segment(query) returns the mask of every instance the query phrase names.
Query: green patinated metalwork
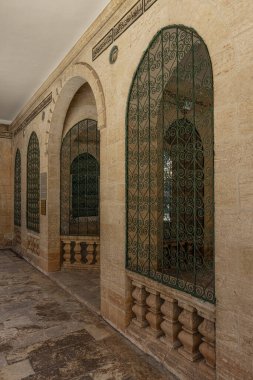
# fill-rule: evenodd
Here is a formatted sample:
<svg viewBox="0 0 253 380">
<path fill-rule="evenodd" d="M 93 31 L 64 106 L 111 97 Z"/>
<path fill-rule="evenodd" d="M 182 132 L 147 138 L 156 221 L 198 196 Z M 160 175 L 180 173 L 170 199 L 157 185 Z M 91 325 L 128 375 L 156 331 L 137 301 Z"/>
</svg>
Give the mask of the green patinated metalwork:
<svg viewBox="0 0 253 380">
<path fill-rule="evenodd" d="M 213 84 L 211 60 L 205 43 L 193 29 L 182 26 L 172 26 L 163 29 L 157 33 L 143 56 L 133 79 L 128 101 L 126 147 L 126 177 L 127 187 L 126 191 L 127 209 L 127 247 L 126 268 L 212 303 L 215 303 L 214 280 L 214 188 L 213 117 Z"/>
<path fill-rule="evenodd" d="M 38 138 L 35 132 L 32 132 L 29 140 L 27 154 L 27 228 L 33 231 L 38 232 L 40 231 L 40 171 L 40 151 Z"/>
<path fill-rule="evenodd" d="M 63 140 L 61 150 L 61 235 L 99 235 L 99 153 L 100 143 L 99 132 L 97 128 L 97 121 L 86 119 L 76 124 L 66 135 Z"/>
<path fill-rule="evenodd" d="M 21 156 L 20 151 L 21 150 L 17 149 L 15 159 L 15 164 L 14 183 L 14 222 L 15 226 L 21 226 Z"/>
</svg>

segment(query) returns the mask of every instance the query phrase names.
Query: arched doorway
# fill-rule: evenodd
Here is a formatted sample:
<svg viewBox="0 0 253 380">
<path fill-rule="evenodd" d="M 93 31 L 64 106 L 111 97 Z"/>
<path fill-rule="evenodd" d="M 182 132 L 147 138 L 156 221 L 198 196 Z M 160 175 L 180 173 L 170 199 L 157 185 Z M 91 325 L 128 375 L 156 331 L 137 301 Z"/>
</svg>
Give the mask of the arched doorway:
<svg viewBox="0 0 253 380">
<path fill-rule="evenodd" d="M 96 277 L 98 284 L 95 280 L 90 282 L 95 283 L 94 290 L 99 292 L 100 244 L 99 234 L 100 230 L 99 219 L 99 186 L 100 166 L 99 161 L 100 129 L 105 126 L 105 113 L 103 93 L 98 77 L 92 68 L 85 64 L 76 64 L 66 72 L 56 99 L 50 126 L 48 146 L 48 263 L 49 271 L 56 271 L 65 266 L 64 270 L 81 269 L 86 266 L 88 270 L 76 270 L 74 274 L 75 278 L 70 281 L 77 291 L 85 288 L 83 279 L 87 278 L 90 269 Z M 66 179 L 68 184 L 66 193 L 61 191 L 62 185 Z M 96 299 L 96 311 L 100 306 L 100 297 L 95 296 L 90 298 Z M 61 207 L 61 201 L 64 197 L 69 200 L 65 203 L 68 207 Z M 65 154 L 68 144 L 72 151 L 71 155 Z M 67 169 L 68 176 L 62 175 L 61 168 Z M 64 211 L 71 219 L 63 221 Z M 71 139 L 71 144 L 65 143 Z M 97 138 L 97 144 L 93 143 Z M 90 189 L 92 183 L 95 186 Z M 82 281 L 82 285 L 78 282 Z"/>
<path fill-rule="evenodd" d="M 64 125 L 66 120 L 66 116 L 71 103 L 75 95 L 78 91 L 85 83 L 89 84 L 92 93 L 94 97 L 96 114 L 97 124 L 98 131 L 102 129 L 106 126 L 105 104 L 103 90 L 96 72 L 87 64 L 79 63 L 72 66 L 65 72 L 57 89 L 52 108 L 52 113 L 48 138 L 48 202 L 47 206 L 48 220 L 48 229 L 47 233 L 48 247 L 47 267 L 49 272 L 60 270 L 60 244 L 60 162 L 60 156 L 62 140 L 64 136 Z M 72 119 L 68 124 L 69 129 L 77 122 L 86 118 L 94 119 L 94 115 L 87 112 L 85 116 L 81 116 L 76 120 Z M 86 110 L 91 109 L 88 106 Z M 85 106 L 82 102 L 83 108 Z"/>
</svg>

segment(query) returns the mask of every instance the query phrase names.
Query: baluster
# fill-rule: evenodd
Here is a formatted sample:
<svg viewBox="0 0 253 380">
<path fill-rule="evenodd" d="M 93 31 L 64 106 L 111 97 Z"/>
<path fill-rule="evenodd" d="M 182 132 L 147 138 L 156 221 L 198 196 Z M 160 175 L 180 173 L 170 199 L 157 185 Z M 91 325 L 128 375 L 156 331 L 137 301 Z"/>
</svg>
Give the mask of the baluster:
<svg viewBox="0 0 253 380">
<path fill-rule="evenodd" d="M 81 262 L 81 242 L 79 241 L 75 241 L 74 254 L 74 256 L 76 263 L 80 264 Z"/>
<path fill-rule="evenodd" d="M 199 351 L 200 351 L 204 358 L 204 363 L 200 363 L 209 367 L 214 368 L 215 368 L 216 357 L 215 352 L 215 322 L 204 315 L 201 315 L 204 319 L 202 323 L 199 325 L 198 330 L 201 334 L 202 336 L 202 342 L 199 347 Z"/>
<path fill-rule="evenodd" d="M 183 309 L 179 316 L 179 321 L 182 325 L 182 329 L 178 335 L 178 339 L 179 339 L 183 346 L 178 349 L 178 350 L 184 357 L 193 362 L 198 359 L 201 355 L 198 348 L 201 342 L 201 336 L 198 331 L 198 327 L 202 319 L 197 313 L 196 309 L 191 306 L 184 303 L 179 302 L 179 306 Z"/>
<path fill-rule="evenodd" d="M 137 326 L 142 328 L 148 325 L 146 318 L 146 310 L 147 312 L 146 305 L 146 300 L 147 294 L 144 286 L 137 282 L 133 281 L 132 284 L 135 287 L 132 293 L 134 304 L 132 308 L 133 313 L 135 314 L 135 319 L 134 317 L 133 321 Z"/>
<path fill-rule="evenodd" d="M 38 240 L 35 240 L 35 252 L 37 256 L 39 254 L 38 250 L 39 252 L 39 247 Z"/>
<path fill-rule="evenodd" d="M 163 333 L 160 327 L 162 320 L 163 320 L 162 315 L 160 310 L 162 302 L 159 292 L 156 291 L 150 288 L 146 288 L 146 290 L 149 294 L 146 300 L 146 304 L 148 305 L 148 313 L 146 314 L 146 318 L 149 323 L 149 325 L 148 332 L 152 335 L 156 337 L 156 338 L 162 335 Z"/>
<path fill-rule="evenodd" d="M 63 243 L 64 241 L 63 254 L 63 258 L 65 262 L 65 263 L 70 264 L 71 254 L 71 241 L 69 240 L 64 240 Z"/>
<path fill-rule="evenodd" d="M 81 250 L 82 262 L 85 264 L 87 264 L 87 246 L 86 242 L 82 242 L 80 243 L 81 245 Z"/>
<path fill-rule="evenodd" d="M 178 334 L 182 328 L 181 324 L 178 320 L 181 310 L 178 305 L 177 300 L 172 298 L 168 296 L 160 295 L 164 302 L 161 307 L 161 311 L 163 315 L 163 320 L 161 324 L 161 328 L 165 336 L 161 338 L 161 342 L 162 341 L 170 348 L 175 348 L 180 346 L 181 344 L 178 338 Z"/>
<path fill-rule="evenodd" d="M 96 249 L 96 264 L 99 264 L 100 262 L 100 244 L 99 243 L 95 243 L 97 244 Z"/>
<path fill-rule="evenodd" d="M 93 243 L 92 245 L 89 241 L 87 244 L 87 256 L 86 254 L 87 263 L 88 265 L 92 265 L 93 261 L 93 252 L 94 254 Z"/>
<path fill-rule="evenodd" d="M 93 244 L 93 259 L 91 264 L 96 264 L 97 260 L 96 261 L 97 251 L 96 253 L 97 245 L 95 241 Z"/>
</svg>

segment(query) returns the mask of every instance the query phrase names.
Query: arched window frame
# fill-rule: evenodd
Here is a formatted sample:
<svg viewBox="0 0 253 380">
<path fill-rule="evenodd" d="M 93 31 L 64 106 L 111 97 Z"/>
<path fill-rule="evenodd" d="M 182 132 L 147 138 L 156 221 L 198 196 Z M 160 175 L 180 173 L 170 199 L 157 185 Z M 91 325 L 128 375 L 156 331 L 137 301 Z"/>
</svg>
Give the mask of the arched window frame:
<svg viewBox="0 0 253 380">
<path fill-rule="evenodd" d="M 61 179 L 60 184 L 61 222 L 61 235 L 66 236 L 70 235 L 73 236 L 77 235 L 84 236 L 99 236 L 99 182 L 100 170 L 99 166 L 100 158 L 100 134 L 97 125 L 97 121 L 90 119 L 84 119 L 75 124 L 66 134 L 63 138 L 61 148 Z M 78 216 L 73 208 L 73 193 L 72 189 L 73 183 L 73 177 L 71 171 L 72 165 L 74 161 L 78 162 L 78 157 L 82 157 L 83 154 L 87 154 L 94 158 L 97 162 L 96 169 L 97 170 L 95 184 L 97 196 L 96 206 L 97 210 L 96 215 Z M 85 191 L 82 199 L 87 198 L 87 191 Z"/>
<path fill-rule="evenodd" d="M 29 141 L 27 151 L 27 204 L 26 211 L 27 229 L 39 233 L 40 231 L 40 152 L 39 141 L 36 133 L 32 131 Z"/>
<path fill-rule="evenodd" d="M 161 29 L 152 40 L 144 54 L 135 73 L 130 90 L 128 101 L 126 121 L 127 126 L 126 139 L 126 268 L 169 286 L 183 291 L 212 303 L 215 303 L 214 280 L 214 191 L 213 116 L 213 81 L 211 60 L 207 47 L 202 39 L 193 29 L 180 25 L 173 25 Z M 179 119 L 179 113 L 183 111 L 188 112 L 190 103 L 186 96 L 183 103 L 179 93 L 182 89 L 179 85 L 192 75 L 192 112 L 194 119 L 194 126 L 199 127 L 199 115 L 194 114 L 199 106 L 198 101 L 199 88 L 204 87 L 208 98 L 206 111 L 208 115 L 206 128 L 209 128 L 209 137 L 203 142 L 205 156 L 204 160 L 209 163 L 209 172 L 205 169 L 205 181 L 210 184 L 207 192 L 210 199 L 205 199 L 205 212 L 208 217 L 206 225 L 209 224 L 206 234 L 208 240 L 205 259 L 209 261 L 204 263 L 202 270 L 208 272 L 210 276 L 200 284 L 195 280 L 200 273 L 195 253 L 193 254 L 191 279 L 185 279 L 179 276 L 178 255 L 180 242 L 177 241 L 175 261 L 177 265 L 177 271 L 172 275 L 164 272 L 163 223 L 163 183 L 156 178 L 165 176 L 160 172 L 163 159 L 163 150 L 160 143 L 163 139 L 163 132 L 157 128 L 159 120 L 165 126 L 164 115 L 166 111 L 166 105 L 163 99 L 168 79 L 175 78 L 174 84 L 176 88 L 174 99 L 169 99 L 177 104 L 174 121 Z M 182 62 L 187 61 L 187 51 L 191 57 L 192 65 L 188 71 L 182 68 Z M 197 73 L 206 69 L 205 83 L 199 83 Z M 201 48 L 204 52 L 204 61 L 198 60 L 201 55 Z M 187 267 L 191 266 L 187 256 Z M 156 155 L 156 162 L 152 161 Z"/>
<path fill-rule="evenodd" d="M 72 162 L 70 172 L 71 176 L 72 188 L 72 215 L 77 218 L 82 217 L 98 217 L 99 201 L 99 165 L 97 159 L 92 155 L 88 153 L 84 152 L 79 154 Z M 85 167 L 80 165 L 81 161 L 85 161 Z M 83 199 L 80 199 L 80 194 L 84 194 Z"/>
<path fill-rule="evenodd" d="M 20 151 L 21 150 L 17 149 L 15 157 L 14 181 L 14 225 L 20 227 L 21 225 L 21 156 Z"/>
</svg>

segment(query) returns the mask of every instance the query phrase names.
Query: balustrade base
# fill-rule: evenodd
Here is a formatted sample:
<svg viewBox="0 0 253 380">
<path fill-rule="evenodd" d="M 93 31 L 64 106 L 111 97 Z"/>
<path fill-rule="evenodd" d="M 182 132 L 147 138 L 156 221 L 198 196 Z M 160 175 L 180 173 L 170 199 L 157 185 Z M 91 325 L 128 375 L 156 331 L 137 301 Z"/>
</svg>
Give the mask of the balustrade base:
<svg viewBox="0 0 253 380">
<path fill-rule="evenodd" d="M 215 368 L 210 367 L 206 362 L 205 360 L 199 362 L 199 366 L 200 370 L 206 373 L 206 376 L 207 380 L 212 380 L 215 376 Z"/>
<path fill-rule="evenodd" d="M 210 370 L 206 370 L 206 366 L 203 361 L 203 367 L 200 361 L 191 362 L 182 356 L 178 351 L 178 349 L 174 349 L 167 345 L 165 341 L 163 341 L 164 336 L 158 339 L 151 335 L 147 333 L 147 327 L 143 327 L 141 328 L 132 320 L 130 324 L 127 328 L 125 332 L 126 337 L 133 343 L 143 351 L 153 357 L 164 365 L 167 369 L 181 380 L 215 380 L 215 371 Z"/>
<path fill-rule="evenodd" d="M 180 341 L 178 340 L 177 340 L 172 343 L 171 340 L 172 339 L 169 339 L 164 336 L 163 335 L 160 339 L 160 341 L 166 345 L 169 349 L 175 349 L 181 346 L 182 345 Z"/>
<path fill-rule="evenodd" d="M 65 263 L 65 261 L 62 265 L 62 269 L 73 270 L 90 270 L 90 269 L 94 270 L 98 270 L 100 269 L 100 265 L 98 264 L 92 264 L 72 263 Z"/>
<path fill-rule="evenodd" d="M 211 365 L 215 366 L 215 307 L 176 290 L 167 287 L 152 280 L 135 273 L 127 272 L 132 288 L 132 299 L 131 308 L 133 318 L 126 330 L 127 337 L 142 350 L 164 364 L 169 370 L 182 380 L 215 380 L 215 368 L 213 371 Z M 206 368 L 208 364 L 210 368 Z"/>
<path fill-rule="evenodd" d="M 192 362 L 193 362 L 201 358 L 202 356 L 199 352 L 191 353 L 186 351 L 183 347 L 179 347 L 178 352 L 188 360 Z"/>
<path fill-rule="evenodd" d="M 156 339 L 162 336 L 163 335 L 162 331 L 152 329 L 151 327 L 146 327 L 145 332 L 152 337 L 156 338 Z"/>
<path fill-rule="evenodd" d="M 144 328 L 149 324 L 145 321 L 143 321 L 141 322 L 139 321 L 135 318 L 130 322 L 134 324 L 139 328 Z"/>
</svg>

